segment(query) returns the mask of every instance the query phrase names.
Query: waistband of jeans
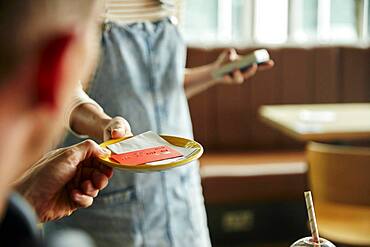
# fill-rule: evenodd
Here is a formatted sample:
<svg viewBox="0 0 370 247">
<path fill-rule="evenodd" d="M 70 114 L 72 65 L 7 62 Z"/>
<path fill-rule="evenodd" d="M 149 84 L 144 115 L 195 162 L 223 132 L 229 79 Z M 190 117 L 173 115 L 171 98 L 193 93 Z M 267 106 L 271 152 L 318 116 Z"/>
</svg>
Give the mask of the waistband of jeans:
<svg viewBox="0 0 370 247">
<path fill-rule="evenodd" d="M 134 28 L 135 26 L 142 25 L 145 23 L 149 23 L 155 26 L 159 25 L 163 23 L 168 23 L 173 25 L 177 25 L 177 18 L 173 16 L 169 16 L 171 17 L 165 17 L 161 19 L 154 21 L 149 21 L 141 22 L 143 21 L 131 23 L 122 23 L 114 21 L 107 21 L 102 24 L 102 30 L 105 31 L 109 31 L 113 26 L 125 28 Z"/>
</svg>

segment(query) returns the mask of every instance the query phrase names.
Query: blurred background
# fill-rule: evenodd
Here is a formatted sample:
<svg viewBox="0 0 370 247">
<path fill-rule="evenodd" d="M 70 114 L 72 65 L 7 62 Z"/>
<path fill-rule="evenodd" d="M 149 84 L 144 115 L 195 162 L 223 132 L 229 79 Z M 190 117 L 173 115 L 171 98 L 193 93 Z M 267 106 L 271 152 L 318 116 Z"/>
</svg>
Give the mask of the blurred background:
<svg viewBox="0 0 370 247">
<path fill-rule="evenodd" d="M 246 54 L 258 48 L 266 48 L 277 65 L 271 70 L 260 73 L 241 86 L 219 85 L 189 100 L 196 140 L 204 145 L 206 153 L 201 160 L 202 180 L 213 246 L 287 246 L 294 241 L 309 234 L 303 192 L 308 189 L 313 190 L 314 199 L 318 205 L 318 221 L 324 237 L 330 239 L 339 246 L 370 246 L 370 162 L 365 158 L 357 156 L 359 147 L 365 156 L 369 155 L 370 125 L 370 76 L 370 0 L 186 0 L 181 5 L 179 15 L 180 27 L 188 47 L 187 67 L 197 66 L 214 61 L 225 47 L 236 47 L 241 54 Z M 293 118 L 289 118 L 285 123 L 292 123 L 293 127 L 272 121 L 262 121 L 261 106 L 290 105 L 305 104 L 304 111 L 314 119 L 303 123 L 303 130 L 318 131 L 319 135 L 291 135 L 289 127 L 294 129 Z M 331 151 L 339 146 L 348 149 L 343 153 L 354 153 L 342 167 L 342 173 L 334 165 L 324 172 L 320 169 L 327 165 L 321 155 L 327 151 L 335 154 L 329 165 L 344 160 L 340 155 L 343 150 Z M 326 210 L 321 202 L 340 203 L 340 207 L 351 205 L 347 211 L 335 207 Z M 307 144 L 316 141 L 329 146 L 322 149 L 312 151 Z M 345 107 L 345 114 L 352 109 L 359 114 L 340 117 Z M 328 128 L 339 126 L 344 128 L 334 133 Z M 344 195 L 336 192 L 346 190 L 340 188 L 353 188 Z M 357 192 L 362 193 L 360 202 L 355 200 Z M 343 178 L 348 170 L 358 172 Z M 352 125 L 357 122 L 362 124 L 360 132 L 357 127 Z M 319 162 L 319 171 L 310 167 Z M 285 115 L 278 108 L 277 112 L 282 119 Z M 328 111 L 334 117 L 327 120 Z M 325 122 L 326 127 L 322 128 L 320 121 Z M 313 104 L 321 108 L 310 109 Z M 310 151 L 315 153 L 311 161 Z M 344 103 L 364 103 L 350 105 Z M 328 193 L 336 197 L 328 198 Z"/>
<path fill-rule="evenodd" d="M 194 0 L 184 1 L 180 17 L 183 21 L 181 23 L 186 41 L 190 44 L 197 45 L 201 44 L 210 45 L 232 44 L 237 45 L 281 45 L 294 44 L 298 45 L 337 44 L 369 44 L 370 21 L 368 13 L 369 9 L 368 1 L 358 0 L 204 0 L 200 1 Z"/>
</svg>

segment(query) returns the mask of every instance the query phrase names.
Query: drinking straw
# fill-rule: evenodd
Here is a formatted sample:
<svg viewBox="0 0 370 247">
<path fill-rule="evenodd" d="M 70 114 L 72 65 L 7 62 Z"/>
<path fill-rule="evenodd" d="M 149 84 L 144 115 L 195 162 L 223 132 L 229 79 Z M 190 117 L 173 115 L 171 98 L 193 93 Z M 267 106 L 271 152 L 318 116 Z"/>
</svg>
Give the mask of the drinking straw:
<svg viewBox="0 0 370 247">
<path fill-rule="evenodd" d="M 307 209 L 308 213 L 309 223 L 313 241 L 314 242 L 320 245 L 318 228 L 317 225 L 316 219 L 313 202 L 311 191 L 306 191 L 304 193 L 306 204 Z"/>
</svg>

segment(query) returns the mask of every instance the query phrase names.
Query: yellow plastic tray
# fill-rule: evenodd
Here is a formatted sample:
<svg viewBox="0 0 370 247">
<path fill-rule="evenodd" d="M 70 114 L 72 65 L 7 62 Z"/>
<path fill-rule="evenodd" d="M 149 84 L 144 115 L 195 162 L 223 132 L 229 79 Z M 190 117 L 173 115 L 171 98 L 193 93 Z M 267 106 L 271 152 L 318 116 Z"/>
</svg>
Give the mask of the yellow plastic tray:
<svg viewBox="0 0 370 247">
<path fill-rule="evenodd" d="M 190 162 L 198 159 L 202 156 L 203 152 L 203 147 L 198 142 L 180 137 L 164 135 L 159 135 L 168 142 L 176 146 L 188 148 L 195 148 L 196 151 L 186 158 L 178 161 L 166 164 L 161 165 L 157 165 L 143 164 L 134 166 L 130 165 L 123 165 L 110 158 L 99 158 L 102 162 L 108 166 L 125 170 L 137 172 L 144 172 L 161 171 L 181 166 L 190 163 Z M 129 138 L 118 138 L 120 139 L 109 140 L 100 144 L 100 146 L 105 148 L 109 145 L 119 142 Z"/>
</svg>

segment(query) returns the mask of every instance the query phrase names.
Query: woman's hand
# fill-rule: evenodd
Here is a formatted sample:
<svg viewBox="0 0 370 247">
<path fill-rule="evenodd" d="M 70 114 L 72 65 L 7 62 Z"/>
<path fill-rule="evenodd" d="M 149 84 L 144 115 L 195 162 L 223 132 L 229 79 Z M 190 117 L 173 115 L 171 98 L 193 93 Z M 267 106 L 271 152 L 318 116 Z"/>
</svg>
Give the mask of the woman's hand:
<svg viewBox="0 0 370 247">
<path fill-rule="evenodd" d="M 255 64 L 254 64 L 246 70 L 244 71 L 239 70 L 239 69 L 232 72 L 232 75 L 224 75 L 222 79 L 218 80 L 218 83 L 231 84 L 241 84 L 255 75 L 257 71 L 262 71 L 270 69 L 274 66 L 274 64 L 273 60 L 270 60 L 265 63 L 259 65 Z M 213 64 L 213 71 L 218 69 L 222 66 L 228 63 L 235 61 L 239 59 L 239 56 L 235 50 L 235 49 L 230 48 L 221 53 L 217 59 Z"/>
<path fill-rule="evenodd" d="M 111 139 L 115 139 L 124 137 L 128 137 L 133 135 L 129 124 L 128 121 L 121 117 L 113 117 L 115 118 L 106 119 L 102 120 L 102 124 L 101 128 L 103 132 L 103 137 L 104 141 Z"/>
<path fill-rule="evenodd" d="M 108 115 L 100 108 L 93 104 L 89 103 L 84 103 L 75 108 L 72 112 L 70 118 L 70 125 L 72 130 L 78 134 L 82 135 L 86 135 L 92 138 L 94 138 L 100 141 L 106 141 L 106 140 L 132 136 L 131 128 L 128 122 L 123 118 L 119 116 L 112 118 Z"/>
</svg>

